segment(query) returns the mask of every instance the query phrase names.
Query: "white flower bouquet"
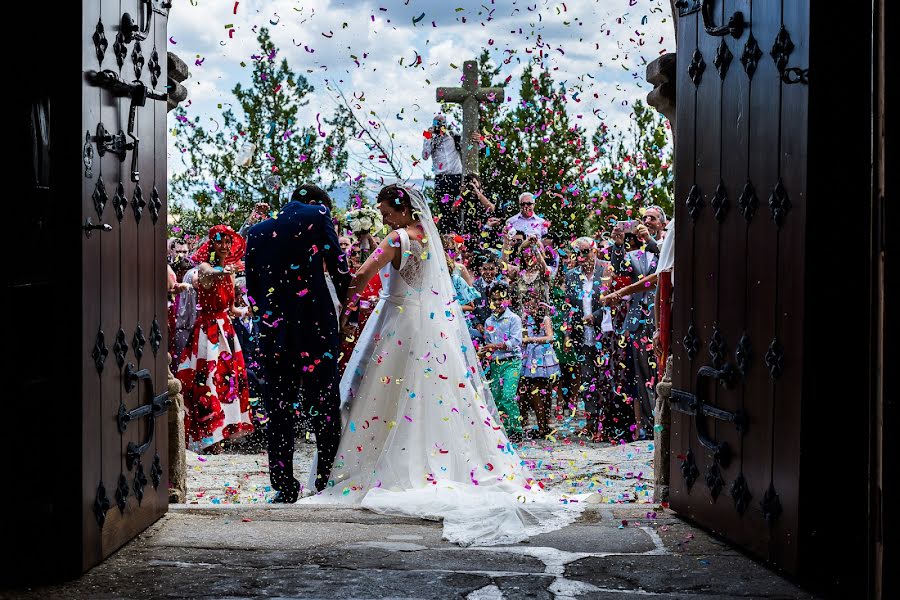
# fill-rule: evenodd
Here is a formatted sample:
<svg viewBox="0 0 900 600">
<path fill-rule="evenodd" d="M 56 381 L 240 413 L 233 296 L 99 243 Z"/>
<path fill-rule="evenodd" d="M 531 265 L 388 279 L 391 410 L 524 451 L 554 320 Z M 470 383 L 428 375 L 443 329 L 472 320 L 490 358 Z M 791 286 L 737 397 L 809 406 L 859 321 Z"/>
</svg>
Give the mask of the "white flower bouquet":
<svg viewBox="0 0 900 600">
<path fill-rule="evenodd" d="M 354 234 L 359 234 L 366 232 L 373 234 L 383 228 L 380 211 L 371 206 L 366 205 L 359 208 L 348 211 L 345 216 L 348 226 Z"/>
</svg>

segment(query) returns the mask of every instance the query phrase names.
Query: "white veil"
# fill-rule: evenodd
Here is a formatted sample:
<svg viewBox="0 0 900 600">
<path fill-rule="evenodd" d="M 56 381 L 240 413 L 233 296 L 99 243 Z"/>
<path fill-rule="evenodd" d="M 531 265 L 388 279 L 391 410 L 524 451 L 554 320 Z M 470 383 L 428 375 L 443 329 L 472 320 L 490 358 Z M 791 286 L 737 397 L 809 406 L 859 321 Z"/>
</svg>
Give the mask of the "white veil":
<svg viewBox="0 0 900 600">
<path fill-rule="evenodd" d="M 456 291 L 447 268 L 446 256 L 442 240 L 427 202 L 422 192 L 410 186 L 402 186 L 410 196 L 413 212 L 418 217 L 425 235 L 427 258 L 424 262 L 423 287 L 434 292 L 430 295 L 423 295 L 423 302 L 431 301 L 435 303 L 434 308 L 447 315 L 448 329 L 447 333 L 457 340 L 470 375 L 470 381 L 477 394 L 494 418 L 499 423 L 499 412 L 478 359 L 463 311 L 456 299 Z"/>
</svg>

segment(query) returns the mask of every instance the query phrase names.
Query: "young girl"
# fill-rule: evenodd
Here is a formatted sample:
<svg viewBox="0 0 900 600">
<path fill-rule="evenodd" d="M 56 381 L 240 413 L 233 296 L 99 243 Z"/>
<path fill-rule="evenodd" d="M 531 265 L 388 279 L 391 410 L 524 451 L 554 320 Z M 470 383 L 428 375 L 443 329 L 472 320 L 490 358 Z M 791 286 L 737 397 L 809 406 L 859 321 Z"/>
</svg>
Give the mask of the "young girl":
<svg viewBox="0 0 900 600">
<path fill-rule="evenodd" d="M 539 301 L 535 296 L 531 295 L 524 298 L 523 325 L 523 354 L 522 371 L 519 390 L 519 407 L 523 422 L 523 426 L 527 426 L 527 418 L 529 405 L 534 412 L 538 423 L 537 437 L 544 438 L 550 434 L 549 417 L 560 373 L 560 368 L 556 353 L 553 347 L 554 334 L 551 319 L 548 313 L 548 305 Z"/>
</svg>

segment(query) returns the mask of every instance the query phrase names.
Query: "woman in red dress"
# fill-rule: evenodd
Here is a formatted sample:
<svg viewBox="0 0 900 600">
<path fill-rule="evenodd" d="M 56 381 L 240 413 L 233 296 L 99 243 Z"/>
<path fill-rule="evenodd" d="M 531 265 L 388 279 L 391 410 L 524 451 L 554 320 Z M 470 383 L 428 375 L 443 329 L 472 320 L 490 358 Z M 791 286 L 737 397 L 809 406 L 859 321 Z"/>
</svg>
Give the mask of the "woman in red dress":
<svg viewBox="0 0 900 600">
<path fill-rule="evenodd" d="M 351 355 L 361 332 L 365 326 L 366 322 L 377 304 L 382 285 L 380 277 L 377 273 L 369 282 L 360 296 L 360 301 L 358 305 L 358 310 L 351 313 L 351 321 L 344 326 L 341 333 L 341 342 L 339 358 L 339 373 L 342 374 Z M 348 261 L 352 275 L 358 269 L 368 256 L 370 248 L 374 250 L 377 246 L 370 234 L 364 234 L 363 240 L 353 244 L 349 250 Z"/>
<path fill-rule="evenodd" d="M 234 276 L 235 267 L 243 256 L 246 245 L 245 240 L 231 228 L 225 225 L 218 225 L 210 229 L 208 239 L 192 257 L 199 266 L 196 283 L 198 304 L 197 317 L 190 339 L 179 361 L 177 375 L 181 382 L 185 405 L 185 426 L 189 449 L 199 452 L 220 453 L 222 440 L 239 438 L 253 431 L 249 410 L 249 388 L 243 355 L 231 321 L 231 315 L 241 316 L 247 309 L 235 307 Z"/>
</svg>

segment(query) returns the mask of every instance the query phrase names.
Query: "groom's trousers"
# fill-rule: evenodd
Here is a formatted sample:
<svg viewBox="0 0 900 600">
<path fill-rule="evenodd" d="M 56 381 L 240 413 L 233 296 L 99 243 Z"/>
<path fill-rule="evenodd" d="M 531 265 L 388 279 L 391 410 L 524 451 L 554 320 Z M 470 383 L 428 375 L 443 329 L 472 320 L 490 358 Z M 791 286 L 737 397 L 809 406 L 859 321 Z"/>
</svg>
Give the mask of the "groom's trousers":
<svg viewBox="0 0 900 600">
<path fill-rule="evenodd" d="M 339 380 L 336 361 L 323 358 L 312 370 L 305 368 L 296 360 L 282 356 L 274 356 L 265 361 L 269 382 L 269 393 L 266 399 L 268 417 L 267 436 L 270 476 L 272 487 L 291 501 L 298 496 L 301 485 L 293 473 L 295 421 L 305 414 L 310 418 L 316 438 L 318 457 L 316 488 L 320 491 L 326 487 L 340 438 L 341 428 L 339 389 Z"/>
</svg>

